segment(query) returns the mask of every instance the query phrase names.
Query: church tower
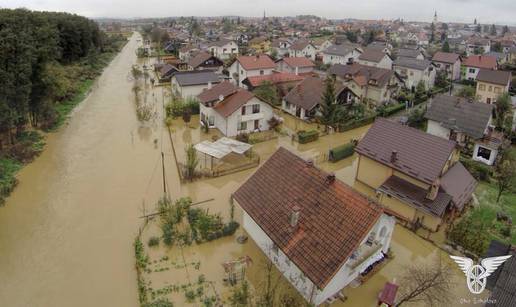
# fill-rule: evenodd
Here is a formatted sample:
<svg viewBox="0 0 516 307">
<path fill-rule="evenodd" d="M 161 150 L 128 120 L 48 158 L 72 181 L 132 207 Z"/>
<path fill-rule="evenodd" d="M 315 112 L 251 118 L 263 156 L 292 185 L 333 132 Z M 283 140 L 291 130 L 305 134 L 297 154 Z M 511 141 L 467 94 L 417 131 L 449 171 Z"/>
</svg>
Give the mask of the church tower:
<svg viewBox="0 0 516 307">
<path fill-rule="evenodd" d="M 436 24 L 438 23 L 438 19 L 437 12 L 436 10 L 435 12 L 433 20 L 433 23 Z"/>
</svg>

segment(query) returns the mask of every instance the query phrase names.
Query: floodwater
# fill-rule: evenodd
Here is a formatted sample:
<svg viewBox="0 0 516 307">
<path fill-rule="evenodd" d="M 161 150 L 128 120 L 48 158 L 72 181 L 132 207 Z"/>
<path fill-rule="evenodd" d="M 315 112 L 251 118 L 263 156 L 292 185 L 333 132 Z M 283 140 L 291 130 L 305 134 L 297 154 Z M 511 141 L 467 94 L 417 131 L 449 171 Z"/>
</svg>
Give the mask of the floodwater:
<svg viewBox="0 0 516 307">
<path fill-rule="evenodd" d="M 165 154 L 166 188 L 173 199 L 189 195 L 194 202 L 213 199 L 201 206 L 228 219 L 230 209 L 229 197 L 256 169 L 252 169 L 221 177 L 205 179 L 183 184 L 179 181 L 171 141 L 179 161 L 184 159 L 184 148 L 188 144 L 211 138 L 218 133 L 205 134 L 199 130 L 198 117 L 194 116 L 188 126 L 180 120 L 173 121 L 170 138 L 159 117 L 153 122 L 143 125 L 136 119 L 133 95 L 131 91 L 133 84 L 128 75 L 132 64 L 143 62 L 137 60 L 135 54 L 138 35 L 134 35 L 121 53 L 117 56 L 99 79 L 88 98 L 76 109 L 68 125 L 48 136 L 46 149 L 36 161 L 25 167 L 18 175 L 20 183 L 0 211 L 0 306 L 138 306 L 133 240 L 143 221 L 139 218 L 144 212 L 154 211 L 154 203 L 162 194 L 161 147 Z M 253 289 L 260 286 L 259 278 L 264 255 L 251 240 L 240 246 L 233 236 L 185 248 L 182 252 L 177 248 L 146 248 L 153 262 L 152 269 L 168 268 L 159 272 L 144 273 L 154 290 L 174 284 L 194 283 L 201 273 L 213 286 L 206 286 L 205 294 L 226 296 L 229 289 L 222 284 L 223 274 L 222 263 L 243 256 L 250 256 L 253 261 L 248 275 Z M 364 285 L 349 292 L 350 300 L 343 306 L 374 306 L 376 295 L 386 281 L 394 279 L 404 266 L 415 261 L 427 262 L 439 249 L 404 229 L 397 226 L 391 246 L 396 257 Z M 336 163 L 326 162 L 328 149 L 362 137 L 369 127 L 364 127 L 344 133 L 327 135 L 312 143 L 301 145 L 292 141 L 289 135 L 254 145 L 254 151 L 260 155 L 262 164 L 280 146 L 284 146 L 326 170 L 334 172 L 338 178 L 351 185 L 356 171 L 356 156 Z M 314 127 L 283 114 L 284 126 L 288 132 Z M 149 90 L 149 98 L 160 111 L 164 92 L 162 86 Z M 159 234 L 157 227 L 151 224 L 144 233 L 145 246 L 149 236 Z M 170 296 L 177 307 L 186 302 L 182 294 L 176 293 Z M 173 268 L 184 258 L 190 265 L 186 268 Z M 461 284 L 457 294 L 464 295 L 465 284 Z M 457 269 L 454 275 L 460 280 L 462 274 Z M 241 213 L 237 208 L 236 219 L 241 220 Z M 164 256 L 168 257 L 167 263 L 159 261 Z"/>
</svg>

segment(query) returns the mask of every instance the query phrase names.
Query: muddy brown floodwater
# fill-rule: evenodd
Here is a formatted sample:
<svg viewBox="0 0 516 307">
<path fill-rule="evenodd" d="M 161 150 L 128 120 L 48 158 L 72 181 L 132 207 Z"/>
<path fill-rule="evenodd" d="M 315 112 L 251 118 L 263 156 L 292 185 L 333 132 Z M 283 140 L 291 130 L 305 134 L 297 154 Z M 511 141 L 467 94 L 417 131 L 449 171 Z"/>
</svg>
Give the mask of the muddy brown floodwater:
<svg viewBox="0 0 516 307">
<path fill-rule="evenodd" d="M 142 128 L 136 119 L 131 91 L 132 83 L 128 79 L 129 68 L 136 60 L 135 50 L 137 44 L 136 34 L 106 69 L 94 86 L 90 95 L 75 111 L 68 125 L 47 137 L 47 146 L 40 157 L 20 171 L 18 178 L 20 183 L 0 211 L 0 306 L 138 306 L 132 243 L 139 224 L 140 207 L 144 198 L 150 202 L 159 195 L 161 178 L 151 178 L 160 152 L 154 145 L 154 139 L 161 137 L 158 123 Z"/>
</svg>

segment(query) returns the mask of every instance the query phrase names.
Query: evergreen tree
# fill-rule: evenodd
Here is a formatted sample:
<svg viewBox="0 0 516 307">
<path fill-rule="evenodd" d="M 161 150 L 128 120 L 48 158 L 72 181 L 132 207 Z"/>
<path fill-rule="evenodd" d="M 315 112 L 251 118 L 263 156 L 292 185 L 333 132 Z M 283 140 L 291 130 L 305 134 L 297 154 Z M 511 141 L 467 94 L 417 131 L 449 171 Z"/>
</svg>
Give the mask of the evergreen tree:
<svg viewBox="0 0 516 307">
<path fill-rule="evenodd" d="M 445 41 L 442 47 L 442 51 L 445 52 L 450 52 L 450 46 L 448 42 L 449 41 Z"/>
<path fill-rule="evenodd" d="M 490 28 L 490 35 L 492 36 L 496 36 L 497 34 L 497 30 L 495 25 L 493 23 Z"/>
<path fill-rule="evenodd" d="M 336 107 L 335 98 L 336 96 L 335 81 L 333 77 L 327 76 L 325 82 L 325 90 L 321 98 L 320 113 L 321 111 L 320 120 L 321 124 L 328 126 L 333 126 L 335 123 Z"/>
</svg>

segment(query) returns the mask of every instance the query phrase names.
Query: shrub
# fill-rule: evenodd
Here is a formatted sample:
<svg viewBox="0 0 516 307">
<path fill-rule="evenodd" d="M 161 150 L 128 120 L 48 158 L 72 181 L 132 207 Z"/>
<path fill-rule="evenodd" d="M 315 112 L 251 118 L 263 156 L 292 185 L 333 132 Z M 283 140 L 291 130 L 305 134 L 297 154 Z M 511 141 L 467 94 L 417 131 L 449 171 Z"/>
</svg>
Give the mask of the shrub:
<svg viewBox="0 0 516 307">
<path fill-rule="evenodd" d="M 223 236 L 229 236 L 234 234 L 238 228 L 239 227 L 239 223 L 235 221 L 232 221 L 227 224 L 224 225 L 222 232 Z"/>
<path fill-rule="evenodd" d="M 362 119 L 356 120 L 352 120 L 344 124 L 338 126 L 338 130 L 339 132 L 343 132 L 347 131 L 371 124 L 375 121 L 376 116 L 372 116 L 370 117 L 366 117 Z"/>
<path fill-rule="evenodd" d="M 244 132 L 245 133 L 240 133 L 236 136 L 236 140 L 241 142 L 248 143 L 249 143 L 249 134 Z"/>
<path fill-rule="evenodd" d="M 319 132 L 316 130 L 311 130 L 307 131 L 299 131 L 298 134 L 298 141 L 300 144 L 304 144 L 318 140 L 319 136 Z"/>
<path fill-rule="evenodd" d="M 463 218 L 456 224 L 452 228 L 447 237 L 453 242 L 461 246 L 467 250 L 476 254 L 477 255 L 483 255 L 489 242 L 488 232 L 488 228 L 485 221 L 472 217 L 475 213 L 474 211 L 467 216 Z"/>
<path fill-rule="evenodd" d="M 460 161 L 464 166 L 471 174 L 474 178 L 480 181 L 489 181 L 490 178 L 492 174 L 492 169 L 488 166 L 482 163 L 475 161 L 471 159 L 468 159 L 461 157 Z"/>
<path fill-rule="evenodd" d="M 196 296 L 195 292 L 192 290 L 189 290 L 185 291 L 185 296 L 188 302 L 190 302 L 190 303 L 194 301 Z"/>
<path fill-rule="evenodd" d="M 157 246 L 159 245 L 160 239 L 159 237 L 153 236 L 154 237 L 149 238 L 148 242 L 148 246 L 150 247 Z"/>
<path fill-rule="evenodd" d="M 329 160 L 333 162 L 336 162 L 343 159 L 353 155 L 354 151 L 355 145 L 354 143 L 349 143 L 334 148 L 329 151 Z"/>
<path fill-rule="evenodd" d="M 377 109 L 377 112 L 379 116 L 386 117 L 391 115 L 395 113 L 404 109 L 405 109 L 405 103 L 399 103 L 401 104 L 397 104 L 388 106 L 382 106 Z"/>
<path fill-rule="evenodd" d="M 12 191 L 18 182 L 15 176 L 16 172 L 21 168 L 21 163 L 13 159 L 4 158 L 0 157 L 0 206 L 5 202 L 4 197 L 8 196 Z"/>
<path fill-rule="evenodd" d="M 272 118 L 268 120 L 268 123 L 271 130 L 276 130 L 281 124 L 280 120 L 275 116 L 271 117 Z"/>
</svg>

